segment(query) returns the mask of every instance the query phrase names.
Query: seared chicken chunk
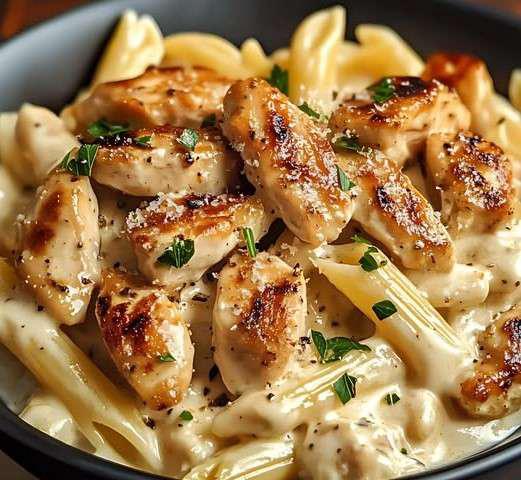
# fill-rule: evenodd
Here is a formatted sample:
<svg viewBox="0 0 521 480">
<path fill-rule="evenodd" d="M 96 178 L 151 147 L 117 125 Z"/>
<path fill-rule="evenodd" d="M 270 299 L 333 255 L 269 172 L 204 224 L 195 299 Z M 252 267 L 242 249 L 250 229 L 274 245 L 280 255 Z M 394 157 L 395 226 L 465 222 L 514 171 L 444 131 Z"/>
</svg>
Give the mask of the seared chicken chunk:
<svg viewBox="0 0 521 480">
<path fill-rule="evenodd" d="M 427 167 L 434 183 L 441 192 L 442 208 L 442 220 L 450 225 L 454 232 L 471 229 L 475 231 L 483 232 L 501 224 L 512 217 L 517 203 L 515 192 L 512 183 L 512 165 L 499 146 L 469 132 L 461 132 L 455 137 L 447 135 L 433 135 L 427 141 Z"/>
<path fill-rule="evenodd" d="M 261 201 L 257 198 L 240 195 L 190 195 L 179 199 L 170 194 L 161 194 L 158 199 L 151 202 L 144 208 L 131 212 L 127 218 L 127 229 L 137 258 L 140 271 L 149 279 L 168 286 L 176 287 L 185 283 L 198 280 L 208 268 L 220 261 L 242 241 L 242 228 L 251 227 L 255 239 L 262 237 L 269 227 L 271 219 L 265 212 Z M 185 248 L 193 253 L 185 264 L 162 260 L 165 254 L 178 252 L 183 255 Z"/>
<path fill-rule="evenodd" d="M 6 155 L 5 161 L 8 166 L 16 175 L 18 179 L 23 185 L 38 186 L 42 184 L 48 174 L 62 159 L 65 154 L 78 144 L 77 140 L 66 128 L 62 120 L 48 109 L 26 103 L 22 106 L 17 117 L 15 133 L 16 143 L 22 157 L 14 165 Z"/>
<path fill-rule="evenodd" d="M 143 74 L 133 79 L 103 83 L 96 86 L 89 97 L 71 107 L 70 112 L 76 122 L 75 133 L 84 133 L 89 124 L 101 119 L 113 122 L 128 123 L 134 128 L 155 126 L 168 124 L 179 126 L 197 128 L 207 116 L 214 115 L 219 119 L 222 115 L 222 100 L 232 81 L 206 68 L 200 67 L 183 67 L 161 68 L 151 67 Z"/>
<path fill-rule="evenodd" d="M 449 132 L 455 133 L 470 126 L 470 114 L 460 100 L 457 94 L 436 80 L 424 81 L 416 77 L 389 77 L 362 93 L 341 103 L 331 116 L 329 126 L 335 134 L 357 135 L 361 143 L 375 146 L 400 166 L 410 159 L 415 157 L 424 146 L 428 135 L 432 133 Z"/>
<path fill-rule="evenodd" d="M 349 220 L 352 212 L 352 204 L 350 196 L 339 188 L 334 153 L 329 142 L 310 117 L 291 103 L 287 97 L 261 79 L 250 79 L 236 82 L 229 90 L 224 101 L 224 115 L 223 132 L 245 160 L 245 171 L 248 178 L 254 185 L 267 206 L 274 209 L 292 232 L 302 240 L 314 245 L 335 240 Z"/>
<path fill-rule="evenodd" d="M 245 253 L 238 253 L 231 258 L 220 274 L 217 287 L 217 293 L 213 314 L 213 344 L 215 348 L 214 357 L 226 387 L 236 395 L 251 389 L 263 389 L 267 383 L 274 383 L 289 371 L 297 350 L 299 338 L 305 334 L 305 323 L 307 306 L 305 281 L 302 272 L 297 268 L 292 268 L 276 256 L 263 252 L 252 258 Z"/>
<path fill-rule="evenodd" d="M 51 174 L 37 192 L 34 208 L 28 217 L 21 222 L 21 231 L 17 261 L 17 268 L 20 276 L 29 288 L 33 290 L 38 301 L 44 307 L 61 323 L 72 325 L 84 320 L 92 291 L 99 278 L 99 266 L 98 257 L 100 242 L 98 222 L 98 203 L 90 184 L 88 177 L 78 177 L 66 172 L 58 171 Z"/>
<path fill-rule="evenodd" d="M 454 262 L 454 246 L 444 226 L 430 204 L 415 188 L 407 176 L 391 161 L 380 152 L 373 149 L 369 149 L 363 153 L 345 151 L 337 154 L 339 165 L 354 182 L 357 186 L 354 190 L 357 195 L 353 218 L 360 223 L 367 232 L 389 249 L 392 254 L 400 259 L 404 267 L 419 270 L 450 270 Z"/>
<path fill-rule="evenodd" d="M 435 79 L 456 90 L 461 99 L 472 115 L 472 129 L 479 131 L 483 130 L 479 127 L 488 121 L 485 117 L 489 114 L 484 106 L 486 102 L 494 93 L 494 88 L 492 79 L 484 62 L 478 58 L 464 54 L 438 53 L 429 57 L 422 78 L 427 81 Z M 462 127 L 463 130 L 468 127 Z"/>
<path fill-rule="evenodd" d="M 198 141 L 193 151 L 188 150 L 179 141 L 185 129 L 169 126 L 146 128 L 125 134 L 104 138 L 98 150 L 92 176 L 100 183 L 110 186 L 130 195 L 143 196 L 153 196 L 161 192 L 186 192 L 218 194 L 231 190 L 237 185 L 242 161 L 234 151 L 228 148 L 222 137 L 216 129 L 197 129 Z M 151 137 L 148 143 L 140 143 L 135 139 Z"/>
<path fill-rule="evenodd" d="M 103 271 L 100 291 L 96 305 L 96 314 L 104 341 L 116 365 L 120 371 L 149 407 L 159 410 L 173 406 L 182 399 L 191 382 L 193 365 L 194 349 L 191 342 L 189 330 L 177 307 L 160 288 L 146 286 L 140 278 L 134 275 L 120 273 L 113 270 Z"/>
<path fill-rule="evenodd" d="M 469 414 L 477 417 L 498 418 L 519 409 L 521 405 L 521 305 L 517 305 L 510 310 L 502 314 L 483 332 L 478 340 L 481 357 L 472 376 L 464 381 L 461 385 L 460 403 Z"/>
</svg>

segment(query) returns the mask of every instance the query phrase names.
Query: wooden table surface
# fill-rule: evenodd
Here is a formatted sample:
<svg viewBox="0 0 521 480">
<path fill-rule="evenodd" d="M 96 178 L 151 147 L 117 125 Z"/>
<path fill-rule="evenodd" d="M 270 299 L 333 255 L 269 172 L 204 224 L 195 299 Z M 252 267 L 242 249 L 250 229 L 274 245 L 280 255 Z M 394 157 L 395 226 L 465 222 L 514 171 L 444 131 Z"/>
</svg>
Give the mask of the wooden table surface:
<svg viewBox="0 0 521 480">
<path fill-rule="evenodd" d="M 8 38 L 26 27 L 58 14 L 78 5 L 89 3 L 90 0 L 0 0 L 0 6 L 3 5 L 0 9 L 0 40 Z M 521 0 L 469 0 L 476 2 L 490 5 L 513 12 L 521 16 Z"/>
</svg>

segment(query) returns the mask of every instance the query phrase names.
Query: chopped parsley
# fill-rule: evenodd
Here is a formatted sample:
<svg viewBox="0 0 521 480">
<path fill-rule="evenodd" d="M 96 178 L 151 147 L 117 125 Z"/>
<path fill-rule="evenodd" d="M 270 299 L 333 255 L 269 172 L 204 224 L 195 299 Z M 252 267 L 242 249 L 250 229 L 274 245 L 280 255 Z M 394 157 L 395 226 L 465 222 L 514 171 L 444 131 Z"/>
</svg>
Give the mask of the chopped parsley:
<svg viewBox="0 0 521 480">
<path fill-rule="evenodd" d="M 364 271 L 369 272 L 373 271 L 387 264 L 387 260 L 383 260 L 379 262 L 376 260 L 372 254 L 378 252 L 377 248 L 373 246 L 369 246 L 362 257 L 359 259 L 359 263 Z"/>
<path fill-rule="evenodd" d="M 184 239 L 180 237 L 176 237 L 173 242 L 157 260 L 157 262 L 178 268 L 180 268 L 187 263 L 191 259 L 195 252 L 194 245 L 194 241 L 190 239 Z"/>
<path fill-rule="evenodd" d="M 350 351 L 355 350 L 370 351 L 370 348 L 366 345 L 345 337 L 333 337 L 326 340 L 321 332 L 312 330 L 311 334 L 313 342 L 319 354 L 322 363 L 328 363 L 342 359 Z"/>
<path fill-rule="evenodd" d="M 199 140 L 199 136 L 196 130 L 189 128 L 185 128 L 181 134 L 177 139 L 178 143 L 179 143 L 189 151 L 194 151 L 195 147 Z"/>
<path fill-rule="evenodd" d="M 384 320 L 392 315 L 397 312 L 397 309 L 393 302 L 388 300 L 384 300 L 374 304 L 372 307 L 373 312 L 374 312 L 379 320 Z"/>
<path fill-rule="evenodd" d="M 212 113 L 204 118 L 201 127 L 204 128 L 209 127 L 213 127 L 216 125 L 216 121 L 217 121 L 215 113 Z"/>
<path fill-rule="evenodd" d="M 400 397 L 395 393 L 393 392 L 392 394 L 388 394 L 384 397 L 387 404 L 391 406 L 394 405 L 400 401 Z"/>
<path fill-rule="evenodd" d="M 306 101 L 297 107 L 309 116 L 316 119 L 320 119 L 321 115 L 310 107 Z"/>
<path fill-rule="evenodd" d="M 272 86 L 278 88 L 283 94 L 288 95 L 289 89 L 289 75 L 287 70 L 282 69 L 279 65 L 275 64 L 271 72 L 270 76 L 267 80 Z"/>
<path fill-rule="evenodd" d="M 349 375 L 345 373 L 333 384 L 333 388 L 338 397 L 344 405 L 356 396 L 356 388 L 357 378 Z"/>
<path fill-rule="evenodd" d="M 175 361 L 175 359 L 170 353 L 166 353 L 158 356 L 157 359 L 162 362 L 171 362 Z"/>
<path fill-rule="evenodd" d="M 369 147 L 365 146 L 361 144 L 357 135 L 351 134 L 349 135 L 344 135 L 339 137 L 334 141 L 333 146 L 338 149 L 351 150 L 356 152 L 360 154 L 370 154 L 373 150 Z"/>
<path fill-rule="evenodd" d="M 402 455 L 407 455 L 408 453 L 407 449 L 403 448 L 401 448 L 400 451 L 400 453 L 404 454 Z"/>
<path fill-rule="evenodd" d="M 61 168 L 78 176 L 91 176 L 92 169 L 98 149 L 98 145 L 92 144 L 82 144 L 78 150 L 75 158 L 72 157 L 72 151 L 68 152 L 63 159 L 60 165 Z"/>
<path fill-rule="evenodd" d="M 337 165 L 336 167 L 337 169 L 337 177 L 339 186 L 342 191 L 346 192 L 356 186 L 356 184 L 349 179 L 343 169 Z"/>
<path fill-rule="evenodd" d="M 187 410 L 183 410 L 179 415 L 179 418 L 184 421 L 189 421 L 193 420 L 193 416 L 191 412 Z"/>
<path fill-rule="evenodd" d="M 151 136 L 149 135 L 145 135 L 147 136 L 142 136 L 134 138 L 133 141 L 134 144 L 143 147 L 148 147 L 150 146 Z"/>
<path fill-rule="evenodd" d="M 359 243 L 370 245 L 372 245 L 370 241 L 364 237 L 358 234 L 356 234 L 351 237 L 352 242 Z"/>
<path fill-rule="evenodd" d="M 242 230 L 242 234 L 245 241 L 249 256 L 253 258 L 256 256 L 257 252 L 254 236 L 252 229 L 249 227 L 244 227 Z"/>
<path fill-rule="evenodd" d="M 113 124 L 106 121 L 106 120 L 101 119 L 97 121 L 90 124 L 87 128 L 88 133 L 94 138 L 105 137 L 113 136 L 122 133 L 127 132 L 129 128 L 127 124 Z"/>
<path fill-rule="evenodd" d="M 382 104 L 392 98 L 395 92 L 395 87 L 393 83 L 391 78 L 386 77 L 379 82 L 367 88 L 372 94 L 372 100 L 378 104 Z"/>
</svg>

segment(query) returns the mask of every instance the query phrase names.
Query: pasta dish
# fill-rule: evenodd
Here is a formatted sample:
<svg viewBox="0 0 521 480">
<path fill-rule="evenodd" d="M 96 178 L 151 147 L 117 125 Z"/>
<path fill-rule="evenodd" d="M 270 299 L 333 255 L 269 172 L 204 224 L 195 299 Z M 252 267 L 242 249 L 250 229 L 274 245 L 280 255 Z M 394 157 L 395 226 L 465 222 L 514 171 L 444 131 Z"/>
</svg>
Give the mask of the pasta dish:
<svg viewBox="0 0 521 480">
<path fill-rule="evenodd" d="M 357 25 L 355 41 L 345 41 L 346 11 L 340 6 L 316 12 L 301 22 L 287 47 L 267 55 L 258 41 L 249 38 L 239 48 L 215 35 L 191 32 L 163 36 L 152 17 L 125 11 L 106 48 L 89 85 L 59 113 L 26 102 L 17 112 L 0 113 L 0 377 L 1 399 L 24 421 L 67 444 L 121 464 L 179 479 L 391 479 L 447 464 L 504 441 L 521 423 L 521 230 L 519 202 L 521 142 L 521 70 L 512 73 L 508 100 L 498 94 L 483 60 L 462 53 L 438 52 L 424 60 L 396 33 L 384 25 Z"/>
</svg>

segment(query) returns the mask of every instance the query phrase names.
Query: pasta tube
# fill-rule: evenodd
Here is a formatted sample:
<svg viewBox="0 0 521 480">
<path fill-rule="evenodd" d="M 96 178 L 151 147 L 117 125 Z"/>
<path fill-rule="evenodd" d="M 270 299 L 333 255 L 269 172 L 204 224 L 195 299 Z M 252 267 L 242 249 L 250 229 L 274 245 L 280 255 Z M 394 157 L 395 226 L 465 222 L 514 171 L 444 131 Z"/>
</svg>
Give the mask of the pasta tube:
<svg viewBox="0 0 521 480">
<path fill-rule="evenodd" d="M 331 385 L 345 373 L 357 377 L 357 392 L 362 393 L 378 386 L 384 377 L 387 383 L 398 374 L 395 359 L 387 348 L 378 352 L 352 351 L 341 360 L 315 368 L 300 378 L 289 380 L 278 386 L 268 390 L 254 391 L 243 394 L 229 406 L 215 417 L 212 427 L 214 434 L 223 437 L 232 437 L 238 435 L 254 434 L 261 437 L 269 438 L 292 430 L 317 414 L 317 412 L 340 406 Z"/>
<path fill-rule="evenodd" d="M 371 253 L 379 267 L 371 271 L 365 271 L 358 262 L 367 251 L 369 245 L 354 243 L 323 248 L 323 252 L 329 255 L 329 259 L 312 258 L 313 262 L 325 276 L 367 316 L 374 321 L 378 335 L 389 341 L 411 369 L 418 381 L 426 383 L 433 391 L 440 393 L 453 392 L 458 383 L 453 380 L 459 367 L 463 369 L 469 366 L 472 358 L 470 349 L 451 327 L 421 295 L 416 288 L 389 260 L 380 250 Z"/>
<path fill-rule="evenodd" d="M 113 431 L 125 439 L 134 448 L 127 448 L 125 458 L 135 457 L 134 449 L 139 452 L 150 467 L 159 468 L 160 464 L 159 451 L 156 438 L 150 429 L 144 424 L 143 419 L 130 397 L 116 388 L 98 369 L 90 360 L 59 328 L 51 318 L 44 312 L 35 313 L 34 303 L 22 290 L 11 267 L 0 259 L 0 340 L 33 374 L 40 384 L 56 395 L 70 411 L 82 433 L 101 455 L 107 451 L 107 443 L 117 445 L 121 439 L 112 436 Z M 15 291 L 16 297 L 6 301 Z"/>
<path fill-rule="evenodd" d="M 242 480 L 253 479 L 288 480 L 295 477 L 293 442 L 292 437 L 288 435 L 281 439 L 269 440 L 255 440 L 248 443 L 227 448 L 205 462 L 195 467 L 182 480 Z"/>
<path fill-rule="evenodd" d="M 339 6 L 317 12 L 305 19 L 298 27 L 292 38 L 290 48 L 289 75 L 289 94 L 292 101 L 297 104 L 307 101 L 313 103 L 329 102 L 333 91 L 337 86 L 337 53 L 345 35 L 346 12 L 343 7 Z"/>
</svg>

